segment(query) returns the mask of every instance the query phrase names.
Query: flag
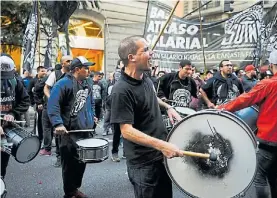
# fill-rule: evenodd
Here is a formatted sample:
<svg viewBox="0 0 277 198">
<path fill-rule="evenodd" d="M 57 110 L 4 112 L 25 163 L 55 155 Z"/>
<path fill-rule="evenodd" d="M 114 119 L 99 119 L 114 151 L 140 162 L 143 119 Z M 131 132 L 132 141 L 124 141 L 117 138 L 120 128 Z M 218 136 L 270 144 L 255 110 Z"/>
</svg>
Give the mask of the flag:
<svg viewBox="0 0 277 198">
<path fill-rule="evenodd" d="M 33 6 L 31 12 L 29 16 L 27 25 L 23 39 L 23 52 L 24 56 L 23 61 L 23 68 L 31 73 L 34 65 L 35 55 L 36 45 L 38 33 L 38 5 L 37 1 L 33 1 Z"/>
<path fill-rule="evenodd" d="M 62 29 L 71 16 L 77 8 L 78 6 L 78 2 L 76 1 L 42 1 L 41 4 L 47 11 L 49 11 L 54 20 L 59 27 L 59 29 Z"/>
<path fill-rule="evenodd" d="M 211 23 L 203 22 L 202 25 L 197 21 L 189 20 L 173 16 L 159 39 L 154 51 L 152 58 L 153 60 L 158 61 L 160 67 L 167 67 L 173 70 L 178 68 L 179 61 L 186 59 L 190 60 L 199 70 L 204 68 L 205 64 L 210 69 L 219 64 L 222 59 L 229 59 L 235 65 L 239 67 L 243 67 L 253 62 L 256 57 L 254 50 L 257 48 L 260 38 L 261 33 L 260 29 L 263 19 L 263 5 L 261 1 L 242 11 L 235 14 L 229 19 Z M 156 1 L 149 1 L 145 26 L 144 37 L 152 46 L 156 41 L 162 28 L 166 22 L 170 13 L 170 10 L 163 8 L 166 6 L 161 3 Z M 205 63 L 204 65 L 203 51 L 205 58 Z"/>
<path fill-rule="evenodd" d="M 275 3 L 275 5 L 264 15 L 263 20 L 263 24 L 261 28 L 261 43 L 262 47 L 261 48 L 262 60 L 264 63 L 267 59 L 269 55 L 269 54 L 273 49 L 277 50 L 277 3 Z"/>
<path fill-rule="evenodd" d="M 45 68 L 49 68 L 52 67 L 52 57 L 51 59 L 52 55 L 52 33 L 50 38 L 49 36 L 47 39 L 47 43 L 45 55 L 44 66 Z"/>
</svg>

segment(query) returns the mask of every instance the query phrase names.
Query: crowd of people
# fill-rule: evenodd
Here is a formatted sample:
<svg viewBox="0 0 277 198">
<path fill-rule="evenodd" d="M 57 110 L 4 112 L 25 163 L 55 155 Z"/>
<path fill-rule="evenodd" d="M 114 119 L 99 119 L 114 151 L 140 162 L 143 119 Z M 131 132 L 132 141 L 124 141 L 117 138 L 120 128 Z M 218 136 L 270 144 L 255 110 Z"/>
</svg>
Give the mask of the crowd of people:
<svg viewBox="0 0 277 198">
<path fill-rule="evenodd" d="M 219 64 L 218 69 L 209 70 L 204 73 L 198 71 L 190 60 L 182 60 L 178 66 L 178 72 L 169 72 L 159 71 L 156 66 L 151 65 L 152 52 L 144 38 L 134 36 L 126 38 L 120 42 L 118 50 L 119 59 L 114 72 L 110 73 L 107 81 L 102 72 L 90 72 L 89 68 L 96 64 L 81 56 L 74 58 L 68 55 L 62 57 L 60 63 L 54 68 L 47 69 L 42 66 L 37 67 L 37 74 L 33 79 L 28 71 L 24 71 L 24 78 L 20 78 L 14 73 L 15 65 L 12 57 L 7 54 L 1 54 L 1 117 L 1 138 L 5 136 L 5 124 L 17 120 L 26 119 L 26 127 L 30 126 L 28 110 L 32 105 L 36 112 L 36 124 L 34 128 L 42 144 L 39 154 L 43 156 L 50 156 L 52 152 L 52 140 L 55 139 L 57 161 L 53 166 L 62 168 L 62 174 L 65 197 L 75 198 L 88 197 L 79 190 L 85 170 L 86 164 L 79 160 L 76 141 L 82 138 L 88 138 L 98 134 L 97 127 L 103 117 L 103 136 L 113 133 L 113 140 L 111 160 L 118 163 L 120 159 L 118 154 L 121 138 L 124 146 L 122 158 L 126 158 L 127 169 L 129 178 L 134 187 L 135 197 L 168 198 L 172 197 L 172 182 L 167 173 L 163 162 L 163 158 L 183 157 L 184 153 L 174 145 L 165 141 L 168 134 L 162 115 L 166 115 L 172 124 L 182 120 L 181 114 L 174 109 L 178 107 L 185 107 L 197 111 L 209 108 L 225 109 L 232 112 L 255 104 L 259 105 L 259 115 L 257 123 L 258 131 L 257 136 L 260 148 L 258 154 L 258 170 L 254 182 L 259 198 L 276 197 L 276 177 L 277 125 L 275 117 L 277 106 L 276 76 L 277 70 L 277 52 L 273 51 L 270 55 L 268 69 L 257 73 L 257 69 L 251 64 L 242 69 L 234 70 L 231 60 L 222 60 Z M 9 159 L 9 155 L 2 150 L 1 155 L 1 176 L 5 177 Z M 67 133 L 71 130 L 88 130 L 87 132 Z"/>
</svg>

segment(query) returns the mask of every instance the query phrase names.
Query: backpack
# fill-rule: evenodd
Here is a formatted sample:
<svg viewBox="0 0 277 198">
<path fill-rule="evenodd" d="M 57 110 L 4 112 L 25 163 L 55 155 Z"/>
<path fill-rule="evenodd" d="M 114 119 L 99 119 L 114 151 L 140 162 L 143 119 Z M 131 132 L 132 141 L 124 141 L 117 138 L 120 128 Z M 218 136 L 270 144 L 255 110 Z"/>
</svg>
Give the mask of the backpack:
<svg viewBox="0 0 277 198">
<path fill-rule="evenodd" d="M 38 81 L 37 82 L 35 85 L 35 91 L 37 95 L 42 96 L 43 96 L 45 102 L 47 103 L 47 99 L 44 94 L 44 87 L 46 82 L 48 78 L 48 76 L 47 76 L 42 79 Z M 61 70 L 55 70 L 56 82 L 54 83 L 56 83 L 65 76 L 66 73 L 62 73 Z"/>
<path fill-rule="evenodd" d="M 62 73 L 61 70 L 55 70 L 54 73 L 55 71 L 56 80 L 55 84 L 56 83 L 65 76 L 66 73 Z"/>
</svg>

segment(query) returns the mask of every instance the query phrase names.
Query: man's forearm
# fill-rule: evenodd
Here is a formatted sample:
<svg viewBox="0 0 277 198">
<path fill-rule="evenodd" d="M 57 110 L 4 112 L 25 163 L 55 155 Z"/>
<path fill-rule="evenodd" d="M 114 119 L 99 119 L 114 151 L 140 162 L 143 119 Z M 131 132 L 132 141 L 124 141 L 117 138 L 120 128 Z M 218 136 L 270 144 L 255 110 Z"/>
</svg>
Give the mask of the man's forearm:
<svg viewBox="0 0 277 198">
<path fill-rule="evenodd" d="M 145 146 L 155 148 L 153 149 L 161 150 L 163 147 L 164 142 L 163 141 L 156 138 L 154 138 L 134 128 L 130 125 L 131 126 L 125 126 L 127 125 L 124 124 L 120 125 L 120 129 L 123 136 L 126 139 L 137 144 Z"/>
<path fill-rule="evenodd" d="M 45 84 L 44 88 L 44 92 L 45 96 L 49 99 L 50 95 L 50 90 L 47 84 L 46 86 Z"/>
<path fill-rule="evenodd" d="M 159 98 L 157 96 L 158 103 L 159 105 L 167 109 L 171 107 L 170 105 L 164 102 Z"/>
<path fill-rule="evenodd" d="M 212 102 L 208 99 L 206 92 L 201 89 L 200 90 L 201 96 L 204 100 L 207 105 L 210 103 Z"/>
</svg>

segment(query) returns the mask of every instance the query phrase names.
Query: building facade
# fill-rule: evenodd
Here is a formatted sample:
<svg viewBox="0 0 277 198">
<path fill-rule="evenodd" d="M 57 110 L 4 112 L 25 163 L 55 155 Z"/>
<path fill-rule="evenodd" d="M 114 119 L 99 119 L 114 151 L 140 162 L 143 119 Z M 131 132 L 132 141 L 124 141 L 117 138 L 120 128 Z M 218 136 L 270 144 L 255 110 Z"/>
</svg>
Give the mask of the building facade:
<svg viewBox="0 0 277 198">
<path fill-rule="evenodd" d="M 106 73 L 114 71 L 118 59 L 118 55 L 117 51 L 120 40 L 128 36 L 137 35 L 143 36 L 148 2 L 147 0 L 123 0 L 119 1 L 111 0 L 101 0 L 99 7 L 100 9 L 95 8 L 92 4 L 92 1 L 87 0 L 80 5 L 70 18 L 69 35 L 71 54 L 75 57 L 81 55 L 86 56 L 90 61 L 94 61 L 96 64 L 93 70 L 102 71 Z M 201 12 L 205 22 L 219 21 L 228 18 L 235 13 L 245 9 L 258 1 L 252 0 L 245 1 L 239 0 L 235 0 L 231 6 L 234 8 L 233 12 L 223 13 L 225 0 L 214 0 L 201 10 Z M 199 20 L 199 13 L 195 12 L 189 15 L 187 15 L 199 6 L 199 1 L 193 0 L 188 1 L 180 1 L 174 15 L 192 20 Z M 60 49 L 66 47 L 65 33 L 59 33 L 59 35 L 52 43 L 52 67 L 59 62 L 59 58 L 63 55 Z M 47 44 L 49 39 L 41 32 L 37 45 L 38 47 L 35 60 L 34 73 L 37 66 L 44 64 L 44 56 Z M 172 8 L 175 5 L 176 1 L 164 0 L 158 0 Z M 266 8 L 272 7 L 277 0 L 263 1 Z M 22 53 L 19 49 L 17 57 L 21 57 L 22 61 Z M 43 20 L 48 20 L 44 18 Z"/>
</svg>

